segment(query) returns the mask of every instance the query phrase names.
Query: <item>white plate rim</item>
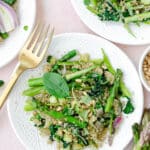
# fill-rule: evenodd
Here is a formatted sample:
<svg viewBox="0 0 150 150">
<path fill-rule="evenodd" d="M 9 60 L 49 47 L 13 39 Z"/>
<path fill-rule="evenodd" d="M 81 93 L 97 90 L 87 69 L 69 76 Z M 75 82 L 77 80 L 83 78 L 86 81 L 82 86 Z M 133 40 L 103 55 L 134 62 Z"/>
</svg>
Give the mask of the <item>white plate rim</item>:
<svg viewBox="0 0 150 150">
<path fill-rule="evenodd" d="M 29 35 L 29 36 L 33 28 L 34 27 L 35 21 L 36 20 L 36 14 L 37 14 L 37 3 L 36 0 L 32 0 L 33 3 L 35 4 L 33 6 L 32 8 L 33 8 L 33 11 L 32 12 L 33 12 L 33 15 L 34 17 L 33 17 L 33 22 L 32 25 L 30 25 L 30 31 L 27 31 Z M 2 64 L 0 64 L 0 70 L 2 68 L 9 64 L 11 61 L 13 61 L 15 57 L 16 58 L 17 55 L 17 56 L 20 50 L 19 48 L 18 51 L 15 52 L 11 57 L 11 58 L 6 60 L 5 63 Z M 8 42 L 6 41 L 6 42 Z M 12 31 L 13 32 L 13 31 Z M 7 39 L 6 39 L 7 40 Z M 26 39 L 27 40 L 27 39 Z M 24 43 L 23 44 L 24 44 Z"/>
<path fill-rule="evenodd" d="M 136 43 L 138 42 L 130 42 L 122 41 L 122 40 L 120 41 L 118 37 L 118 39 L 114 39 L 109 36 L 108 36 L 101 32 L 101 33 L 95 29 L 92 25 L 88 23 L 87 19 L 85 19 L 85 18 L 80 12 L 77 7 L 76 2 L 76 0 L 71 0 L 72 5 L 75 10 L 75 11 L 80 18 L 81 21 L 92 31 L 99 36 L 103 37 L 105 39 L 115 43 L 126 45 L 136 46 L 140 46 L 150 44 L 150 40 L 148 41 L 143 41 Z M 96 17 L 98 16 L 93 16 Z M 128 34 L 130 35 L 129 32 Z M 94 15 L 93 13 L 92 15 Z M 100 23 L 100 20 L 99 21 Z"/>
<path fill-rule="evenodd" d="M 133 63 L 126 54 L 125 52 L 124 52 L 118 47 L 114 44 L 109 41 L 106 40 L 98 36 L 92 34 L 86 33 L 82 33 L 72 32 L 70 33 L 62 33 L 54 36 L 54 39 L 56 39 L 60 37 L 64 37 L 69 35 L 73 35 L 71 34 L 78 36 L 92 36 L 98 39 L 100 39 L 106 42 L 111 45 L 116 47 L 124 56 L 125 57 L 129 60 L 137 75 L 139 74 L 138 73 Z M 16 129 L 13 123 L 13 121 L 11 117 L 10 109 L 11 105 L 10 107 L 9 103 L 11 99 L 11 98 L 8 97 L 7 104 L 7 108 L 9 120 L 15 134 L 19 140 L 25 148 L 33 150 L 33 147 L 28 147 L 24 142 L 19 135 L 19 134 Z M 144 109 L 144 97 L 143 88 L 139 78 L 139 76 L 138 76 L 138 80 L 140 88 L 142 99 L 143 100 L 142 103 L 142 112 L 140 117 L 139 115 L 139 120 L 136 122 L 138 123 L 142 122 L 141 121 Z M 131 141 L 132 139 L 131 137 L 128 142 L 124 148 L 126 148 Z"/>
</svg>

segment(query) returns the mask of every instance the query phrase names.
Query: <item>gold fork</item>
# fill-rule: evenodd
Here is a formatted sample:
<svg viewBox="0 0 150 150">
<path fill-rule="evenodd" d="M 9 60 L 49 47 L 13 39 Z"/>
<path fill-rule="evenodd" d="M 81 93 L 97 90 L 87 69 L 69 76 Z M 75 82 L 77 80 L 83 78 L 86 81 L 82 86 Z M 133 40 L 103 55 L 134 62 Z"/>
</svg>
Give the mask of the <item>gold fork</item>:
<svg viewBox="0 0 150 150">
<path fill-rule="evenodd" d="M 47 27 L 43 26 L 45 25 L 41 25 L 37 24 L 35 28 L 31 34 L 29 38 L 20 52 L 19 57 L 19 62 L 15 70 L 12 75 L 8 84 L 5 89 L 0 98 L 0 108 L 1 108 L 6 100 L 6 99 L 8 95 L 18 78 L 25 70 L 37 67 L 43 59 L 48 48 L 52 39 L 54 31 L 54 28 L 49 26 Z"/>
</svg>

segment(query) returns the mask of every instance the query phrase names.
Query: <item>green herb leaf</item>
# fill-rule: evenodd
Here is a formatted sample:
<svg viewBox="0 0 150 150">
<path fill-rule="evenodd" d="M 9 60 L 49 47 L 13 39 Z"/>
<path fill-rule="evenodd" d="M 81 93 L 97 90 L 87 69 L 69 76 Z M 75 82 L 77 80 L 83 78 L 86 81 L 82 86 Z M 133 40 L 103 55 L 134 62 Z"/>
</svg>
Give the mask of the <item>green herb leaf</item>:
<svg viewBox="0 0 150 150">
<path fill-rule="evenodd" d="M 54 137 L 57 131 L 60 126 L 58 125 L 53 125 L 53 124 L 49 126 L 50 134 L 50 139 L 53 140 L 54 140 Z"/>
<path fill-rule="evenodd" d="M 65 98 L 69 96 L 69 88 L 66 82 L 60 74 L 56 73 L 48 72 L 50 73 L 45 73 L 43 77 L 43 79 L 44 85 L 47 91 L 52 95 L 58 98 Z"/>
<path fill-rule="evenodd" d="M 129 99 L 123 111 L 125 114 L 129 114 L 133 112 L 134 111 L 134 107 L 133 104 L 132 104 L 130 99 Z"/>
</svg>

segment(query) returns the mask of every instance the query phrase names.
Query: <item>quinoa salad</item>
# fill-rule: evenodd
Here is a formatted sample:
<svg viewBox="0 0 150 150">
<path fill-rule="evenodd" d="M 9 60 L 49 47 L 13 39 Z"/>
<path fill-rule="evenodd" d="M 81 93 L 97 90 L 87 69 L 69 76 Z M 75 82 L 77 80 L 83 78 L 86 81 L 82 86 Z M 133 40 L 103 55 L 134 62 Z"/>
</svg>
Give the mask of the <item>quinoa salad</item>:
<svg viewBox="0 0 150 150">
<path fill-rule="evenodd" d="M 25 112 L 32 114 L 30 121 L 32 121 L 35 127 L 37 127 L 41 135 L 47 136 L 48 142 L 52 144 L 54 141 L 57 142 L 57 150 L 82 150 L 87 147 L 89 147 L 97 149 L 103 145 L 106 140 L 111 147 L 113 142 L 113 138 L 120 125 L 122 124 L 123 114 L 129 115 L 134 111 L 134 107 L 132 103 L 132 96 L 125 84 L 123 80 L 123 73 L 121 69 L 114 69 L 105 51 L 102 49 L 103 58 L 95 59 L 90 58 L 89 54 L 81 54 L 76 50 L 72 50 L 60 58 L 58 59 L 52 56 L 48 56 L 47 59 L 42 76 L 34 78 L 33 77 L 28 80 L 28 84 L 29 88 L 23 91 L 23 95 L 28 97 L 25 103 L 24 108 Z M 121 101 L 122 97 L 126 99 L 126 102 Z"/>
</svg>

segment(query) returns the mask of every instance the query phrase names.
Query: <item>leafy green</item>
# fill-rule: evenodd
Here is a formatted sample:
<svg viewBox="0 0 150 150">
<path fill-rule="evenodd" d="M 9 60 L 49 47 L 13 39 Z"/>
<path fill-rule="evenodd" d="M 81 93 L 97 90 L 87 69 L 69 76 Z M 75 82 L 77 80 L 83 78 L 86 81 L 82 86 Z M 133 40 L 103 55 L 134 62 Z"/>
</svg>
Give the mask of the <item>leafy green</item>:
<svg viewBox="0 0 150 150">
<path fill-rule="evenodd" d="M 66 82 L 60 74 L 56 73 L 48 72 L 50 73 L 45 73 L 43 77 L 43 81 L 45 89 L 52 95 L 58 98 L 65 98 L 69 96 L 69 88 Z"/>
<path fill-rule="evenodd" d="M 77 138 L 79 143 L 81 143 L 86 146 L 90 145 L 89 144 L 88 140 L 86 139 L 87 138 L 80 135 L 80 131 L 77 127 L 73 132 L 73 133 Z"/>
<path fill-rule="evenodd" d="M 55 125 L 51 124 L 49 127 L 50 133 L 50 139 L 53 140 L 54 140 L 55 135 L 57 131 L 60 126 L 59 125 Z"/>
<path fill-rule="evenodd" d="M 109 85 L 107 85 L 108 82 L 105 77 L 104 74 L 100 75 L 100 74 L 93 73 L 92 72 L 91 77 L 94 81 L 94 87 L 93 85 L 91 89 L 88 93 L 88 95 L 92 97 L 102 96 L 103 95 L 105 91 L 105 87 Z"/>
<path fill-rule="evenodd" d="M 130 99 L 129 99 L 123 111 L 125 114 L 129 114 L 133 112 L 134 111 L 134 107 L 133 104 L 132 104 Z"/>
</svg>

